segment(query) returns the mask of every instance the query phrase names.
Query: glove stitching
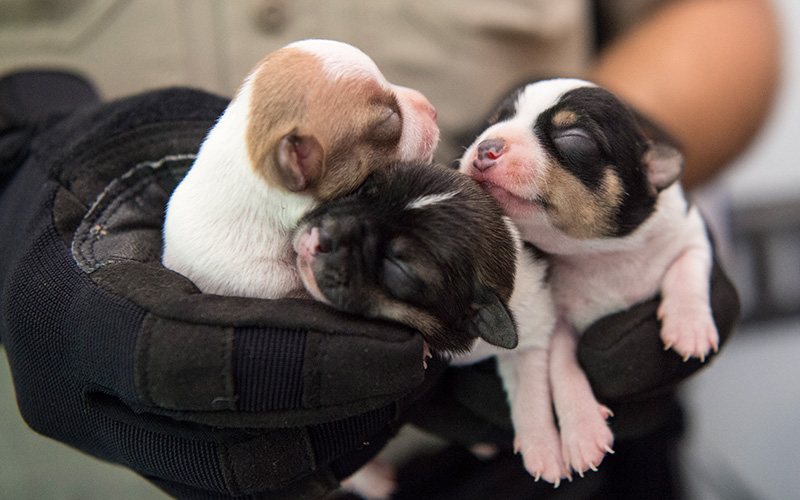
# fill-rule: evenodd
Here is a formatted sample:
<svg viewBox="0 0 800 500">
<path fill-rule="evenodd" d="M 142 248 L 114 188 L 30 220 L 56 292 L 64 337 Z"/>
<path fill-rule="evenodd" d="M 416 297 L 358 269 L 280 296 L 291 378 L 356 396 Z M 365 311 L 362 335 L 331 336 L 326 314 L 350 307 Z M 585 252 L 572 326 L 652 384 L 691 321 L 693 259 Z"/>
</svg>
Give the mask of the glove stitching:
<svg viewBox="0 0 800 500">
<path fill-rule="evenodd" d="M 227 443 L 220 441 L 218 450 L 223 477 L 229 490 L 233 495 L 237 495 L 241 493 L 241 487 L 237 478 L 236 472 L 233 466 L 230 455 L 230 450 Z"/>
<path fill-rule="evenodd" d="M 135 386 L 143 403 L 147 406 L 154 406 L 150 391 L 150 374 L 151 370 L 148 353 L 152 331 L 157 318 L 149 312 L 145 317 L 140 328 L 140 333 L 135 350 L 135 361 L 136 377 Z"/>
<path fill-rule="evenodd" d="M 116 179 L 99 195 L 76 231 L 76 235 L 72 247 L 73 256 L 82 269 L 87 273 L 91 273 L 106 265 L 124 261 L 138 261 L 124 256 L 116 257 L 112 256 L 102 261 L 98 261 L 95 251 L 95 247 L 104 237 L 105 228 L 110 220 L 132 199 L 136 197 L 153 184 L 153 177 L 148 175 L 137 182 L 124 188 L 121 192 L 109 199 L 114 190 L 109 191 L 114 182 L 121 182 L 148 169 L 157 180 L 167 177 L 174 177 L 173 164 L 195 158 L 195 153 L 168 155 L 157 160 L 141 162 Z"/>
<path fill-rule="evenodd" d="M 130 131 L 122 133 L 110 139 L 101 145 L 93 144 L 86 152 L 78 153 L 77 157 L 64 159 L 63 163 L 83 166 L 69 169 L 58 169 L 56 165 L 51 169 L 64 186 L 70 189 L 73 184 L 85 177 L 95 177 L 99 165 L 106 163 L 118 163 L 114 160 L 127 159 L 129 152 L 145 148 L 152 148 L 160 142 L 169 147 L 174 141 L 191 140 L 197 140 L 196 128 L 207 130 L 208 124 L 196 124 L 179 121 L 177 122 L 168 122 L 146 125 Z M 159 140 L 159 129 L 166 129 L 170 131 L 168 135 Z M 130 137 L 144 133 L 145 137 Z M 98 149 L 103 150 L 98 155 Z"/>
<path fill-rule="evenodd" d="M 307 376 L 309 383 L 308 391 L 304 391 L 306 394 L 306 405 L 309 407 L 314 407 L 319 405 L 319 399 L 322 389 L 322 373 L 319 368 L 323 360 L 323 349 L 321 348 L 323 341 L 323 336 L 309 331 L 307 342 L 310 342 L 313 349 L 313 359 L 311 363 L 306 363 L 303 365 L 309 367 L 310 372 Z"/>
</svg>

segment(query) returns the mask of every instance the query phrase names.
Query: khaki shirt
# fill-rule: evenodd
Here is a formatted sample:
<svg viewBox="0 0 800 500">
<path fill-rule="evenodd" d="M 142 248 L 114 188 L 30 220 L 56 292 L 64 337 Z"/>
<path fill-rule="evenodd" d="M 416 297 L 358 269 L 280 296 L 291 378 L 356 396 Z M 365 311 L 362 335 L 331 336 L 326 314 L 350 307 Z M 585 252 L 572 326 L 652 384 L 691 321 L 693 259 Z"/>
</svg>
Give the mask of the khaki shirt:
<svg viewBox="0 0 800 500">
<path fill-rule="evenodd" d="M 306 38 L 330 38 L 352 43 L 372 57 L 391 82 L 421 90 L 437 108 L 443 140 L 436 159 L 448 163 L 460 154 L 456 136 L 477 126 L 504 94 L 525 81 L 546 76 L 581 76 L 596 50 L 596 19 L 603 19 L 614 33 L 624 30 L 647 14 L 660 0 L 460 0 L 192 0 L 85 0 L 78 2 L 52 2 L 52 12 L 27 8 L 29 0 L 7 0 L 9 4 L 0 13 L 0 73 L 31 66 L 57 66 L 80 71 L 95 82 L 106 99 L 170 85 L 187 85 L 231 96 L 247 72 L 267 53 L 290 42 Z"/>
</svg>

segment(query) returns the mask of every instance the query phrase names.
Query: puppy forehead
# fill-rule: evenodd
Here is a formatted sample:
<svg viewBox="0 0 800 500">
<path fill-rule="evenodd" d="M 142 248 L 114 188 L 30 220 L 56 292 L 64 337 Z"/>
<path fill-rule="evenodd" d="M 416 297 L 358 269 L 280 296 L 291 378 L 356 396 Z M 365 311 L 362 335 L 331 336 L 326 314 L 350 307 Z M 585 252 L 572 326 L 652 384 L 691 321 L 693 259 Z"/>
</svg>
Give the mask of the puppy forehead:
<svg viewBox="0 0 800 500">
<path fill-rule="evenodd" d="M 355 47 L 346 43 L 332 40 L 312 39 L 299 41 L 288 45 L 287 48 L 294 48 L 302 50 L 315 56 L 322 64 L 324 70 L 334 79 L 363 75 L 366 72 L 383 82 L 385 79 L 374 61 L 362 51 Z"/>
<path fill-rule="evenodd" d="M 586 87 L 591 88 L 597 85 L 587 81 L 576 79 L 564 79 L 558 79 L 542 81 L 530 84 L 526 86 L 519 96 L 517 102 L 517 115 L 515 119 L 523 120 L 529 123 L 534 123 L 540 114 L 558 104 L 564 94 L 574 89 Z"/>
</svg>

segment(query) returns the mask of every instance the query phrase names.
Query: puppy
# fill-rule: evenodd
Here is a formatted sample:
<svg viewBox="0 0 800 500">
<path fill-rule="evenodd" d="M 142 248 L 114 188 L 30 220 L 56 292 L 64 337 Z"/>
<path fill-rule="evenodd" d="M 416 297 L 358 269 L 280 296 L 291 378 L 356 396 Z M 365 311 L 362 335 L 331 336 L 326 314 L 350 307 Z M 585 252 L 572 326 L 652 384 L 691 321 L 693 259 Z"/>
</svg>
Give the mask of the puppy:
<svg viewBox="0 0 800 500">
<path fill-rule="evenodd" d="M 374 172 L 355 193 L 322 204 L 303 218 L 293 240 L 299 273 L 305 287 L 313 297 L 338 309 L 365 316 L 393 320 L 416 328 L 433 350 L 445 353 L 467 353 L 478 336 L 493 345 L 511 349 L 517 345 L 516 328 L 507 304 L 512 294 L 518 250 L 521 244 L 516 231 L 497 203 L 467 176 L 446 167 L 424 163 L 400 163 Z"/>
<path fill-rule="evenodd" d="M 163 264 L 191 279 L 205 293 L 268 298 L 306 295 L 298 278 L 290 233 L 302 215 L 322 201 L 347 193 L 362 183 L 372 170 L 392 160 L 430 159 L 439 137 L 435 110 L 420 92 L 390 84 L 367 55 L 347 44 L 317 39 L 293 43 L 266 56 L 251 72 L 202 145 L 193 166 L 171 196 L 165 216 Z"/>
<path fill-rule="evenodd" d="M 506 382 L 513 380 L 509 394 L 517 445 L 529 473 L 558 485 L 560 479 L 595 468 L 612 448 L 613 437 L 605 421 L 612 413 L 596 400 L 576 357 L 577 338 L 593 321 L 660 294 L 661 336 L 665 346 L 685 359 L 696 357 L 702 359 L 718 347 L 718 337 L 708 301 L 712 250 L 701 216 L 686 200 L 678 182 L 683 158 L 675 148 L 646 140 L 631 112 L 610 93 L 586 81 L 562 79 L 530 84 L 503 104 L 489 127 L 469 146 L 460 163 L 460 170 L 477 180 L 502 206 L 520 230 L 522 238 L 549 254 L 549 279 L 559 318 L 550 345 L 549 376 L 560 435 L 541 413 L 550 404 L 533 385 L 546 377 L 547 363 L 520 352 L 517 366 L 500 372 Z M 516 316 L 521 325 L 527 318 Z"/>
<path fill-rule="evenodd" d="M 446 167 L 417 162 L 400 164 L 374 172 L 354 194 L 323 203 L 301 220 L 294 238 L 299 274 L 312 297 L 347 312 L 397 321 L 418 329 L 432 350 L 455 357 L 461 364 L 496 354 L 507 353 L 518 344 L 514 315 L 526 317 L 519 335 L 525 342 L 520 348 L 535 348 L 545 354 L 555 319 L 552 302 L 545 281 L 546 266 L 523 248 L 518 233 L 496 202 L 469 177 Z M 371 499 L 387 497 L 394 490 L 393 469 L 401 450 L 420 446 L 418 435 L 406 430 L 375 459 L 346 481 L 346 486 Z"/>
</svg>

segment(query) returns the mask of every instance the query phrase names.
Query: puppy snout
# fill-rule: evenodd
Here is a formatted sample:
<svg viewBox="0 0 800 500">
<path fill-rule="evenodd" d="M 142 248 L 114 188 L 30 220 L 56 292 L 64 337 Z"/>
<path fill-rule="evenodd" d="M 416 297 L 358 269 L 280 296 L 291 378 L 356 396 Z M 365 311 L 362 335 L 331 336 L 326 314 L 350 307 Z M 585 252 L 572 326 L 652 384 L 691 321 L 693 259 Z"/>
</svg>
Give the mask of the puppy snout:
<svg viewBox="0 0 800 500">
<path fill-rule="evenodd" d="M 425 95 L 418 91 L 407 87 L 395 86 L 396 93 L 403 95 L 409 102 L 414 111 L 420 115 L 428 115 L 435 123 L 438 117 L 438 114 L 436 109 L 425 96 Z"/>
<path fill-rule="evenodd" d="M 413 104 L 417 111 L 422 115 L 426 115 L 435 123 L 438 117 L 438 114 L 436 109 L 428 100 L 424 95 L 418 93 L 413 99 Z"/>
<path fill-rule="evenodd" d="M 477 149 L 476 157 L 472 165 L 478 170 L 482 172 L 492 167 L 496 163 L 497 159 L 501 157 L 504 152 L 506 145 L 504 139 L 488 139 L 479 143 Z"/>
<path fill-rule="evenodd" d="M 433 121 L 436 122 L 438 115 L 436 108 L 429 102 L 427 104 L 427 112 Z"/>
</svg>

